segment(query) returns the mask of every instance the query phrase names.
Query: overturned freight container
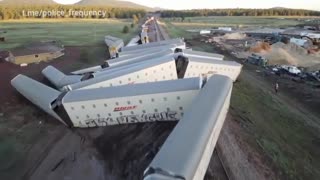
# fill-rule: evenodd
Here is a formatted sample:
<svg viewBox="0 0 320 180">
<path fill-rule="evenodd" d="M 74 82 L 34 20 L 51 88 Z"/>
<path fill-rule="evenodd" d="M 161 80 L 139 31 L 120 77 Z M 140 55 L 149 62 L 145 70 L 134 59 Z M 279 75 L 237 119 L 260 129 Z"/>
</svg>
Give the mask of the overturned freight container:
<svg viewBox="0 0 320 180">
<path fill-rule="evenodd" d="M 200 91 L 198 95 L 187 110 L 179 123 L 178 123 L 144 173 L 144 180 L 172 180 L 176 179 L 187 180 L 203 180 L 221 130 L 223 126 L 229 108 L 232 89 L 232 82 L 228 77 L 216 75 L 209 79 L 204 88 Z M 193 130 L 189 130 L 191 126 Z"/>
<path fill-rule="evenodd" d="M 180 53 L 173 54 L 168 51 L 167 55 L 157 58 L 147 59 L 149 58 L 141 58 L 129 61 L 118 61 L 110 62 L 112 66 L 96 72 L 77 76 L 73 75 L 69 76 L 64 75 L 53 67 L 47 67 L 42 73 L 59 89 L 63 89 L 66 91 L 88 88 L 93 88 L 117 86 L 121 85 L 160 81 L 205 76 L 209 77 L 214 74 L 218 74 L 228 76 L 235 82 L 240 73 L 242 68 L 242 65 L 232 61 L 224 61 L 207 58 L 193 57 L 191 56 L 187 57 Z M 61 74 L 61 76 L 54 76 L 54 74 Z"/>
<path fill-rule="evenodd" d="M 124 45 L 124 43 L 122 39 L 116 37 L 110 36 L 105 36 L 105 44 L 108 46 L 110 57 L 113 58 L 117 57 L 119 52 L 121 51 L 121 49 Z"/>
<path fill-rule="evenodd" d="M 91 78 L 96 77 L 96 74 L 102 74 L 116 69 L 116 67 L 123 66 L 123 68 L 127 68 L 131 64 L 135 64 L 141 62 L 146 62 L 146 61 L 154 59 L 153 57 L 156 56 L 160 57 L 172 54 L 174 53 L 170 50 L 163 50 L 165 51 L 156 52 L 158 53 L 147 54 L 143 56 L 139 56 L 125 59 L 126 58 L 119 58 L 116 60 L 111 60 L 104 63 L 103 65 L 91 67 L 73 72 L 72 73 L 71 75 L 67 75 L 63 73 L 57 69 L 51 66 L 46 67 L 42 72 L 42 73 L 56 88 L 60 89 L 65 86 L 87 80 Z"/>
<path fill-rule="evenodd" d="M 79 90 L 65 93 L 57 91 L 25 76 L 19 75 L 12 80 L 12 86 L 17 89 L 20 93 L 40 108 L 60 121 L 70 127 L 92 127 L 141 122 L 168 121 L 175 121 L 180 119 L 195 97 L 196 97 L 203 85 L 202 78 L 193 78 L 149 83 L 103 88 Z"/>
</svg>

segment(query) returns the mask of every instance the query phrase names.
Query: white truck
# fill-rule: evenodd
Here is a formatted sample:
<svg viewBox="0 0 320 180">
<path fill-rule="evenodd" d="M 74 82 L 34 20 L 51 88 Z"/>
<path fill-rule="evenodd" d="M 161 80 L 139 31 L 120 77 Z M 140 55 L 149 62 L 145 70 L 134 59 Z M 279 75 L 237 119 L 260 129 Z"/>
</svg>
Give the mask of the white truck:
<svg viewBox="0 0 320 180">
<path fill-rule="evenodd" d="M 289 73 L 294 75 L 298 75 L 302 73 L 302 71 L 295 66 L 289 65 L 282 65 L 281 68 L 285 70 Z"/>
</svg>

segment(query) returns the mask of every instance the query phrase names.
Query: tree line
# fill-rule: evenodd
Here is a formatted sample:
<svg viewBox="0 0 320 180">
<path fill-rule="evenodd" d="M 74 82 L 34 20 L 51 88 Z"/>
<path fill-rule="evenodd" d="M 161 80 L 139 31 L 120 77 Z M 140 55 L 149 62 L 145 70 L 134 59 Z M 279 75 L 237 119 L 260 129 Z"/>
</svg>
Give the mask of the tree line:
<svg viewBox="0 0 320 180">
<path fill-rule="evenodd" d="M 320 16 L 320 11 L 315 11 L 299 9 L 292 9 L 279 8 L 275 9 L 206 9 L 184 10 L 177 11 L 173 10 L 168 10 L 160 11 L 162 17 L 169 17 L 167 18 L 176 17 L 185 17 L 206 16 Z"/>
<path fill-rule="evenodd" d="M 89 16 L 85 16 L 85 18 L 96 18 L 100 19 L 111 18 L 117 18 L 122 19 L 127 18 L 131 18 L 135 16 L 140 18 L 146 15 L 146 11 L 142 9 L 116 7 L 98 6 L 90 6 L 68 5 L 39 5 L 35 6 L 0 6 L 0 20 L 20 19 L 33 18 L 83 18 L 82 14 L 70 13 L 72 9 L 73 12 L 77 11 L 90 12 L 96 11 L 94 12 L 102 11 L 106 14 L 89 14 Z M 31 12 L 49 12 L 53 14 L 46 16 L 31 16 L 26 13 Z M 54 15 L 54 13 L 58 12 L 60 13 L 58 15 Z M 63 12 L 63 16 L 61 16 L 61 12 Z"/>
</svg>

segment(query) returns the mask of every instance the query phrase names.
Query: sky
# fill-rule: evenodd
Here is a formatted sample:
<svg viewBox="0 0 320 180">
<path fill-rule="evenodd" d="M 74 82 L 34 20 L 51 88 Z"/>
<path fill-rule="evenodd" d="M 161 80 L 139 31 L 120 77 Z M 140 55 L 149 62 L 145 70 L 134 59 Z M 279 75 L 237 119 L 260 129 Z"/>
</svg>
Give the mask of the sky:
<svg viewBox="0 0 320 180">
<path fill-rule="evenodd" d="M 218 8 L 269 8 L 276 7 L 297 8 L 317 10 L 320 10 L 320 0 L 261 0 L 204 0 L 126 0 L 133 2 L 143 5 L 151 7 L 159 7 L 169 9 L 174 9 L 178 10 L 183 9 L 190 9 L 205 8 L 209 9 Z M 82 0 L 53 0 L 58 3 L 65 4 L 73 4 Z"/>
<path fill-rule="evenodd" d="M 276 7 L 297 8 L 317 10 L 320 10 L 320 0 L 126 0 L 151 7 L 158 7 L 170 9 L 190 9 L 205 8 L 209 9 L 218 8 L 269 8 Z"/>
</svg>

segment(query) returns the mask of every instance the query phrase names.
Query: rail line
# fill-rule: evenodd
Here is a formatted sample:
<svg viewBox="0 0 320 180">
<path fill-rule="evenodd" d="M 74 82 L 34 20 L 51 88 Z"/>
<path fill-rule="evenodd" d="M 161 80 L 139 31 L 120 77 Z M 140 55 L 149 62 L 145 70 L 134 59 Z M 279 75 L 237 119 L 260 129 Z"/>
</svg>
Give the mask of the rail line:
<svg viewBox="0 0 320 180">
<path fill-rule="evenodd" d="M 163 31 L 162 33 L 162 29 L 161 29 L 159 24 L 158 23 L 157 19 L 155 19 L 154 22 L 155 27 L 157 35 L 157 41 L 166 40 L 167 40 L 165 37 Z"/>
</svg>

